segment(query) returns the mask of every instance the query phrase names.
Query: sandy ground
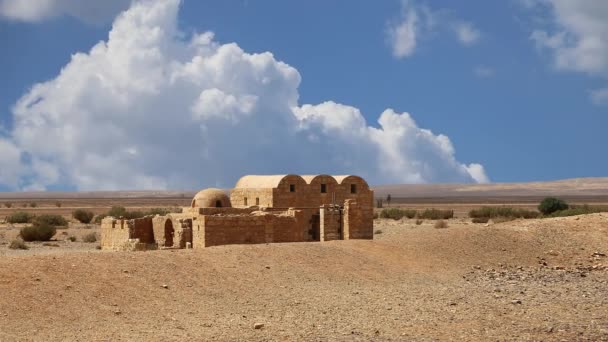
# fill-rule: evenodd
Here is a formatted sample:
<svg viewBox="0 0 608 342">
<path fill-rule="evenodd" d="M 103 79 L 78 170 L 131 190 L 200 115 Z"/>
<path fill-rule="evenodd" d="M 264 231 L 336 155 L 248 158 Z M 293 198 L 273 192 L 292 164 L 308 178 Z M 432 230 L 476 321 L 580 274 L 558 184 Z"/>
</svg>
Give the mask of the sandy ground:
<svg viewBox="0 0 608 342">
<path fill-rule="evenodd" d="M 108 252 L 95 250 L 95 244 L 65 242 L 60 230 L 57 243 L 60 247 L 36 246 L 27 251 L 13 251 L 0 244 L 0 341 L 31 340 L 128 341 L 132 340 L 313 341 L 389 340 L 396 341 L 474 340 L 481 341 L 604 341 L 608 340 L 608 248 L 608 214 L 595 214 L 586 216 L 538 220 L 521 220 L 492 225 L 472 224 L 463 219 L 450 220 L 448 229 L 435 229 L 430 221 L 417 226 L 414 220 L 395 221 L 377 220 L 375 240 L 215 247 L 202 250 L 135 252 Z M 0 228 L 0 243 L 10 240 L 17 229 Z M 66 232 L 72 235 L 86 234 L 97 229 L 72 228 Z M 254 329 L 256 323 L 264 324 L 262 328 Z"/>
</svg>

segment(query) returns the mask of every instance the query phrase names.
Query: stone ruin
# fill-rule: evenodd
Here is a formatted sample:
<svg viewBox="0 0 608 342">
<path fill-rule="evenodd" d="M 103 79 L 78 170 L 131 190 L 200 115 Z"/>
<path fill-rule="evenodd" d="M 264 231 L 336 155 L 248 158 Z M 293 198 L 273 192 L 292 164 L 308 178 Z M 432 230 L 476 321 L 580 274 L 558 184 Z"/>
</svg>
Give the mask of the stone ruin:
<svg viewBox="0 0 608 342">
<path fill-rule="evenodd" d="M 321 175 L 309 176 L 287 175 L 261 176 L 248 175 L 241 178 L 230 192 L 230 197 L 221 189 L 205 189 L 196 194 L 189 207 L 184 207 L 182 212 L 130 220 L 110 217 L 103 218 L 101 226 L 101 248 L 108 250 L 134 250 L 198 248 L 230 244 L 248 244 L 365 239 L 373 239 L 373 192 L 363 178 L 356 176 L 339 176 Z"/>
</svg>

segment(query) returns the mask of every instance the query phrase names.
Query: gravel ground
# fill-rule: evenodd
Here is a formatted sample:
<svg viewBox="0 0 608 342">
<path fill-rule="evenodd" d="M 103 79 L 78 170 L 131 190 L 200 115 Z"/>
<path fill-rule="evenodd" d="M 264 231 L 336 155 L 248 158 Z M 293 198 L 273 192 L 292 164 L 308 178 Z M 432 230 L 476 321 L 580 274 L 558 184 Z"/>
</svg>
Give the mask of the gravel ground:
<svg viewBox="0 0 608 342">
<path fill-rule="evenodd" d="M 432 221 L 416 225 L 414 220 L 395 221 L 377 220 L 375 240 L 215 247 L 202 250 L 155 251 L 130 253 L 97 251 L 92 243 L 81 250 L 59 247 L 6 252 L 6 246 L 0 247 L 0 340 L 70 340 L 128 341 L 132 340 L 313 341 L 411 341 L 475 341 L 608 341 L 608 257 L 608 215 L 596 214 L 580 217 L 517 221 L 489 225 L 469 223 L 465 220 L 450 220 L 448 229 L 434 229 Z"/>
</svg>

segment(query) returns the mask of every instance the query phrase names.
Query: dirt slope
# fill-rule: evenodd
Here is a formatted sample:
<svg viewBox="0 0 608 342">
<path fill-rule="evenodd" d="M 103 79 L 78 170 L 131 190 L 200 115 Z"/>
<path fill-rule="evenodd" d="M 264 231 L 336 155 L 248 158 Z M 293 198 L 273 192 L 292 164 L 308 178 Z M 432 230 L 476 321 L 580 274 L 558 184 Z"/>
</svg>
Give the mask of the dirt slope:
<svg viewBox="0 0 608 342">
<path fill-rule="evenodd" d="M 49 255 L 3 256 L 0 262 L 0 340 L 107 340 L 118 341 L 141 340 L 286 340 L 364 340 L 455 340 L 580 340 L 599 341 L 608 339 L 608 273 L 602 265 L 608 265 L 608 259 L 601 254 L 608 252 L 608 215 L 597 214 L 581 217 L 520 221 L 487 226 L 454 220 L 447 229 L 435 229 L 430 222 L 418 226 L 412 221 L 376 221 L 376 228 L 383 230 L 374 241 L 338 241 L 334 242 L 215 247 L 199 251 L 163 251 L 132 253 L 102 252 L 58 252 Z M 254 323 L 264 323 L 264 328 L 254 329 Z"/>
</svg>

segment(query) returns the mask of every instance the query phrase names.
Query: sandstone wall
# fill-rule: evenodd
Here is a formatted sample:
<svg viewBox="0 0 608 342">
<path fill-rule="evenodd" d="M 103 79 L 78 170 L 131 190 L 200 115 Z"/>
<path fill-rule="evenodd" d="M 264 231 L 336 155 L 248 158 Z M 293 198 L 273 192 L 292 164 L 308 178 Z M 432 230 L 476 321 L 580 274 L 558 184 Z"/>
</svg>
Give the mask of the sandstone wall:
<svg viewBox="0 0 608 342">
<path fill-rule="evenodd" d="M 343 218 L 344 238 L 345 240 L 352 239 L 373 239 L 373 211 L 371 212 L 362 209 L 358 203 L 352 200 L 346 200 L 344 205 Z"/>
<path fill-rule="evenodd" d="M 273 207 L 273 189 L 259 189 L 243 188 L 241 189 L 233 189 L 230 195 L 230 199 L 233 208 L 244 208 L 252 206 L 269 207 Z"/>
<path fill-rule="evenodd" d="M 296 242 L 307 241 L 308 227 L 308 223 L 302 212 L 293 210 L 281 214 L 258 212 L 248 215 L 223 215 L 201 216 L 194 225 L 194 236 L 193 238 L 194 248 L 231 244 L 251 244 L 281 242 Z"/>
<path fill-rule="evenodd" d="M 119 250 L 140 250 L 156 248 L 155 238 L 154 238 L 152 217 L 146 217 L 132 220 L 116 219 L 110 217 L 102 219 L 100 244 L 102 249 Z"/>
<path fill-rule="evenodd" d="M 342 211 L 338 208 L 328 206 L 324 206 L 320 208 L 320 233 L 321 241 L 325 241 L 338 240 L 342 239 L 342 226 L 343 222 L 342 217 Z"/>
</svg>

